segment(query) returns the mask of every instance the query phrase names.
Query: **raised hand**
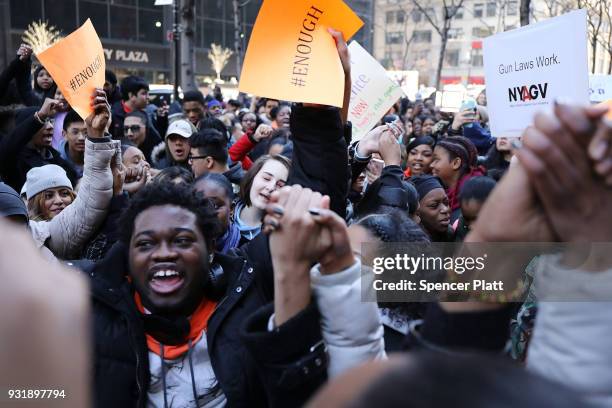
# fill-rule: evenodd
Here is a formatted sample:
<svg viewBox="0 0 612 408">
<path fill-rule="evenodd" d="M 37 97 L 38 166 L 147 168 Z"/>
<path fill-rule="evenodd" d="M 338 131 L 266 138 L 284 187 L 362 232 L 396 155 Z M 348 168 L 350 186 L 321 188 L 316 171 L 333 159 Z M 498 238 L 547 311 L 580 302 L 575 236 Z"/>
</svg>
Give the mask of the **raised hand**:
<svg viewBox="0 0 612 408">
<path fill-rule="evenodd" d="M 257 128 L 254 134 L 253 135 L 253 139 L 259 142 L 270 137 L 274 129 L 270 126 L 265 124 L 260 124 Z"/>
<path fill-rule="evenodd" d="M 20 60 L 23 61 L 27 61 L 31 56 L 33 52 L 32 47 L 28 46 L 30 45 L 24 44 L 22 43 L 19 48 L 17 52 L 17 56 L 18 55 Z"/>
<path fill-rule="evenodd" d="M 65 101 L 48 98 L 46 98 L 37 114 L 38 118 L 44 121 L 48 118 L 54 117 L 57 113 L 62 111 L 66 105 Z"/>
<path fill-rule="evenodd" d="M 320 193 L 295 185 L 284 187 L 274 193 L 268 206 L 268 218 L 264 221 L 268 225 L 273 224 L 270 236 L 270 249 L 274 271 L 274 285 L 275 325 L 281 325 L 302 310 L 309 304 L 311 296 L 310 283 L 310 266 L 318 261 L 331 246 L 331 240 L 329 234 L 322 233 L 323 227 L 316 222 L 308 209 L 316 211 L 329 208 L 329 197 L 324 197 Z"/>
<path fill-rule="evenodd" d="M 347 44 L 343 36 L 342 32 L 336 30 L 328 27 L 328 31 L 333 38 L 335 42 L 342 65 L 343 70 L 346 74 L 350 75 L 351 68 L 350 61 L 350 57 Z"/>
<path fill-rule="evenodd" d="M 401 147 L 395 135 L 391 132 L 384 132 L 381 136 L 379 142 L 379 146 L 378 150 L 380 155 L 384 162 L 385 166 L 394 165 L 401 165 Z"/>
<path fill-rule="evenodd" d="M 610 214 L 612 214 L 612 190 L 606 185 L 605 180 L 594 174 L 586 147 L 596 132 L 604 133 L 601 122 L 594 118 L 583 108 L 557 104 L 554 115 L 540 114 L 535 118 L 535 125 L 524 134 L 523 147 L 517 153 L 517 157 L 521 162 L 529 175 L 530 182 L 535 189 L 558 240 L 565 242 L 612 242 L 612 229 L 610 225 Z"/>
<path fill-rule="evenodd" d="M 104 137 L 108 122 L 110 121 L 111 115 L 110 106 L 107 100 L 105 92 L 100 88 L 96 88 L 92 96 L 91 106 L 93 107 L 93 111 L 85 120 L 88 132 L 88 137 L 93 138 L 99 138 Z"/>
<path fill-rule="evenodd" d="M 456 131 L 460 129 L 464 124 L 472 123 L 476 121 L 473 111 L 462 111 L 455 114 L 451 126 L 452 129 Z"/>
<path fill-rule="evenodd" d="M 331 244 L 325 252 L 320 256 L 319 261 L 321 268 L 321 273 L 326 274 L 331 274 L 339 272 L 353 265 L 356 261 L 351 248 L 347 227 L 345 221 L 333 211 L 326 209 L 311 209 L 310 212 L 316 222 L 327 230 Z"/>
</svg>

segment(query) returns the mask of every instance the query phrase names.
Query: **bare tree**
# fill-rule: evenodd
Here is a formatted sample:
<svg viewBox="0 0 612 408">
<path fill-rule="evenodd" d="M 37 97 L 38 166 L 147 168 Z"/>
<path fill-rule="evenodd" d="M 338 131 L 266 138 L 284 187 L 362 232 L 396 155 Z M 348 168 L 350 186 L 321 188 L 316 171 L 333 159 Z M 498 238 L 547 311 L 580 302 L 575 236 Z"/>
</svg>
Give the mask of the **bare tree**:
<svg viewBox="0 0 612 408">
<path fill-rule="evenodd" d="M 442 10 L 442 21 L 438 23 L 435 12 L 428 11 L 420 4 L 419 0 L 412 0 L 417 9 L 423 14 L 426 19 L 440 36 L 441 38 L 441 42 L 438 62 L 435 80 L 436 88 L 440 88 L 441 71 L 442 71 L 448 38 L 448 34 L 451 28 L 452 21 L 463 4 L 465 0 L 442 0 L 443 5 Z"/>
<path fill-rule="evenodd" d="M 530 12 L 531 0 L 521 0 L 520 3 L 520 25 L 523 26 L 528 25 L 529 23 Z"/>
<path fill-rule="evenodd" d="M 599 35 L 602 28 L 604 15 L 604 8 L 608 7 L 604 0 L 577 0 L 577 8 L 584 8 L 587 12 L 587 24 L 589 43 L 591 47 L 591 73 L 595 73 L 596 67 L 598 42 Z"/>
<path fill-rule="evenodd" d="M 413 11 L 414 13 L 414 8 L 410 8 L 405 5 L 400 5 L 400 11 L 404 13 L 404 23 L 403 32 L 404 44 L 402 60 L 402 69 L 406 69 L 408 65 L 408 59 L 410 48 L 415 38 L 415 30 L 419 23 L 411 24 L 409 23 L 412 17 Z"/>
<path fill-rule="evenodd" d="M 612 13 L 609 7 L 604 6 L 603 9 L 602 21 L 603 20 L 599 35 L 596 38 L 597 43 L 601 46 L 601 49 L 608 53 L 608 67 L 606 71 L 608 75 L 612 74 Z"/>
</svg>

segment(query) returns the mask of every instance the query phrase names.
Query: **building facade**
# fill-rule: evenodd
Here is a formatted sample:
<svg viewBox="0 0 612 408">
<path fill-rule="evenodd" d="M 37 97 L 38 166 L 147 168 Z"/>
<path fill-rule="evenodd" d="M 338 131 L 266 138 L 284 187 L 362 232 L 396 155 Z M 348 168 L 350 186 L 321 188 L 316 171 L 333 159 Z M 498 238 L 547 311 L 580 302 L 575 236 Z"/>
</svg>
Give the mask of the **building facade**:
<svg viewBox="0 0 612 408">
<path fill-rule="evenodd" d="M 424 13 L 429 16 L 437 26 L 442 26 L 444 0 L 418 1 L 425 13 L 418 8 L 413 0 L 377 0 L 375 5 L 374 28 L 374 55 L 387 69 L 419 71 L 419 83 L 434 86 L 441 45 L 441 37 Z M 461 83 L 466 84 L 484 84 L 484 74 L 482 44 L 483 38 L 496 33 L 520 27 L 519 0 L 464 0 L 451 23 L 441 76 L 441 84 Z M 539 21 L 561 13 L 565 10 L 550 10 L 546 0 L 533 0 L 531 6 L 531 21 Z M 602 73 L 608 69 L 610 61 L 609 54 L 599 45 L 596 61 L 595 73 Z M 610 26 L 603 24 L 602 33 Z M 447 5 L 452 2 L 446 0 Z"/>
<path fill-rule="evenodd" d="M 425 13 L 418 9 L 412 0 L 378 0 L 376 7 L 374 35 L 374 55 L 388 69 L 419 71 L 419 82 L 428 85 L 435 85 L 435 78 L 441 45 L 441 37 L 427 17 L 428 15 L 438 26 L 442 25 L 443 0 L 418 3 L 423 5 Z M 457 10 L 449 32 L 441 79 L 442 84 L 458 83 L 471 84 L 484 84 L 484 74 L 482 50 L 482 39 L 490 34 L 514 28 L 519 25 L 519 0 L 488 1 L 484 0 L 465 0 L 462 7 Z"/>
<path fill-rule="evenodd" d="M 90 17 L 103 45 L 108 67 L 113 70 L 121 77 L 131 74 L 143 76 L 152 83 L 170 83 L 172 79 L 173 62 L 172 39 L 173 15 L 171 6 L 154 6 L 155 0 L 0 0 L 0 67 L 4 67 L 14 57 L 24 31 L 31 22 L 42 20 L 59 29 L 66 36 Z M 195 38 L 196 78 L 200 83 L 215 76 L 208 56 L 209 46 L 213 43 L 235 50 L 236 29 L 239 33 L 241 54 L 245 52 L 262 0 L 239 0 L 238 27 L 234 18 L 234 5 L 232 0 L 195 0 Z M 365 22 L 365 27 L 355 36 L 368 50 L 372 48 L 373 0 L 355 0 L 347 2 Z M 239 76 L 237 60 L 240 56 L 235 52 L 221 74 L 227 79 Z"/>
</svg>

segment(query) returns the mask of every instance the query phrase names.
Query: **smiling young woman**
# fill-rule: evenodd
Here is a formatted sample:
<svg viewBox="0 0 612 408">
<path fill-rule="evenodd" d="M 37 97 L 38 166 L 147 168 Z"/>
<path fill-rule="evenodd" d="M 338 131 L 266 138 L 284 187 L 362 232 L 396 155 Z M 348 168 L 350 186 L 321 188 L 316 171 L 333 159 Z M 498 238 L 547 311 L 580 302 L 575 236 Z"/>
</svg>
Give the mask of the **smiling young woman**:
<svg viewBox="0 0 612 408">
<path fill-rule="evenodd" d="M 272 193 L 286 184 L 291 166 L 291 162 L 283 156 L 279 155 L 265 155 L 256 160 L 243 178 L 240 188 L 240 199 L 236 205 L 234 213 L 233 221 L 240 230 L 242 236 L 241 240 L 241 244 L 245 243 L 253 239 L 261 231 L 261 220 Z"/>
</svg>

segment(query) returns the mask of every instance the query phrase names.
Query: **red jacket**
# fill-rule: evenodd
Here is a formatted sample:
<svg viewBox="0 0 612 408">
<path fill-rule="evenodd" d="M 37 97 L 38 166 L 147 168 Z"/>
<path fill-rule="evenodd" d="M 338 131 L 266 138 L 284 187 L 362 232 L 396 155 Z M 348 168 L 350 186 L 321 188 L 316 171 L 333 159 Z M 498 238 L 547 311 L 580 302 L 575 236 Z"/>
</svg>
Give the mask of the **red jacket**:
<svg viewBox="0 0 612 408">
<path fill-rule="evenodd" d="M 256 144 L 252 142 L 247 133 L 244 133 L 229 150 L 229 155 L 232 161 L 235 162 L 241 161 L 243 170 L 249 170 L 253 163 L 251 159 L 247 155 L 255 146 Z"/>
</svg>

